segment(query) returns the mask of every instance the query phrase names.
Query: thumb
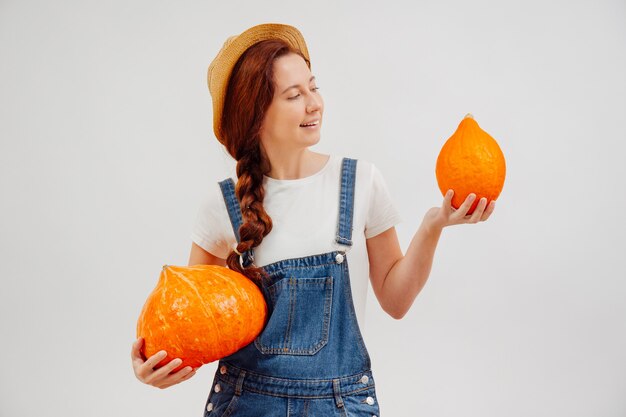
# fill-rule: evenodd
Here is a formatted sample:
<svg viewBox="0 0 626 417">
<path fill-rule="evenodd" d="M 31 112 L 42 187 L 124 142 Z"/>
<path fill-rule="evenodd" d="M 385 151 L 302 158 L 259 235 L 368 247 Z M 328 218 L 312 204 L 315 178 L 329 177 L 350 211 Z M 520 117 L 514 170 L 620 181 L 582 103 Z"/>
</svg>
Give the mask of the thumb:
<svg viewBox="0 0 626 417">
<path fill-rule="evenodd" d="M 135 340 L 132 346 L 131 356 L 134 360 L 135 359 L 137 358 L 142 359 L 141 355 L 140 350 L 143 344 L 144 339 L 140 336 L 139 338 Z"/>
<path fill-rule="evenodd" d="M 454 194 L 454 191 L 451 189 L 449 189 L 446 193 L 444 197 L 444 202 L 443 200 L 442 208 L 448 210 L 446 211 L 450 211 L 451 207 L 451 201 Z"/>
</svg>

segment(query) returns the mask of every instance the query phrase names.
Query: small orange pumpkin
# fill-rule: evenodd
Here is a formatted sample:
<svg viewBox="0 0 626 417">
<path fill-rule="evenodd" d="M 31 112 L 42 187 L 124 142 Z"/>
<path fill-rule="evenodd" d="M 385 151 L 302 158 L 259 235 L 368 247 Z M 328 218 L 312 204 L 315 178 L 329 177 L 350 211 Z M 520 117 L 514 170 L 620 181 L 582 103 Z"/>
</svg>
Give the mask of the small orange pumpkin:
<svg viewBox="0 0 626 417">
<path fill-rule="evenodd" d="M 143 355 L 147 358 L 164 349 L 168 355 L 155 368 L 161 367 L 175 358 L 180 358 L 184 361 L 172 372 L 178 371 L 187 365 L 196 368 L 234 353 L 254 340 L 263 329 L 267 314 L 267 305 L 259 288 L 245 276 L 228 268 L 216 265 L 175 266 L 165 265 L 162 269 L 158 283 L 145 302 L 137 323 L 137 337 L 143 337 L 145 341 L 142 350 Z"/>
<path fill-rule="evenodd" d="M 503 188 L 506 172 L 506 165 L 504 156 L 497 142 L 486 132 L 482 130 L 471 114 L 467 114 L 454 133 L 444 144 L 439 154 L 436 165 L 436 176 L 440 190 L 444 196 L 449 189 L 453 189 L 454 193 L 451 204 L 457 210 L 471 192 L 477 195 L 467 214 L 472 214 L 482 197 L 486 197 L 488 204 L 499 196 Z"/>
</svg>

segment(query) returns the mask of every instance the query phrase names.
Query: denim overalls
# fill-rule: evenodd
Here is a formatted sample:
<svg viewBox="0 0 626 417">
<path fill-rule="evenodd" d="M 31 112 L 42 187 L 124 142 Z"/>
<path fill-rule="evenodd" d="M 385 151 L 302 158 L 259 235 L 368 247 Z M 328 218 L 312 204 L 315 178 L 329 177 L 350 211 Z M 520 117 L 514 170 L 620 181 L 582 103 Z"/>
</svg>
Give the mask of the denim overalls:
<svg viewBox="0 0 626 417">
<path fill-rule="evenodd" d="M 271 279 L 262 288 L 268 307 L 268 320 L 263 331 L 253 342 L 231 355 L 220 360 L 205 408 L 205 417 L 334 416 L 380 416 L 371 369 L 370 359 L 360 332 L 353 304 L 346 251 L 351 247 L 356 159 L 343 158 L 338 222 L 335 242 L 346 249 L 275 262 L 263 267 Z M 240 207 L 234 191 L 234 182 L 229 178 L 219 183 L 224 197 L 234 232 L 239 243 L 239 226 L 243 223 Z M 249 251 L 242 255 L 243 266 L 253 263 L 253 253 Z"/>
</svg>

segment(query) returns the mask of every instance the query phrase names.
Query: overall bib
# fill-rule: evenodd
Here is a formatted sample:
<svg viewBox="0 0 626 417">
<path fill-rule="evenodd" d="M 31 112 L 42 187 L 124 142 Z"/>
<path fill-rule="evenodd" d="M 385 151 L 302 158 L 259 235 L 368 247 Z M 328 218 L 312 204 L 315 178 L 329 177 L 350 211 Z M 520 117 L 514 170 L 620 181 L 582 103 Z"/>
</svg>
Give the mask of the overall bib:
<svg viewBox="0 0 626 417">
<path fill-rule="evenodd" d="M 270 278 L 262 289 L 268 308 L 268 320 L 263 331 L 253 342 L 231 355 L 220 360 L 206 405 L 204 417 L 246 417 L 347 416 L 378 417 L 379 413 L 369 355 L 360 332 L 353 303 L 346 250 L 351 247 L 356 159 L 343 158 L 342 165 L 336 244 L 345 249 L 298 258 L 286 259 L 263 266 Z M 224 197 L 234 232 L 238 242 L 242 216 L 239 203 L 235 195 L 233 180 L 229 178 L 219 183 Z M 242 255 L 243 266 L 253 263 L 253 253 L 249 251 Z"/>
</svg>

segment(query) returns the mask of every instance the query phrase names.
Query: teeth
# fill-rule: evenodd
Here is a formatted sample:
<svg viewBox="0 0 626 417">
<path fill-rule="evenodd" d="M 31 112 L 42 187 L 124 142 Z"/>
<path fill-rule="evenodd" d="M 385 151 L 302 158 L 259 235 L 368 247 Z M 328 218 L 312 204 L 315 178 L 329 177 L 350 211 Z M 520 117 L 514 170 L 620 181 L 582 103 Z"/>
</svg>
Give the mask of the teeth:
<svg viewBox="0 0 626 417">
<path fill-rule="evenodd" d="M 313 126 L 318 124 L 318 122 L 313 122 L 315 123 L 305 124 L 299 125 L 304 127 L 307 126 Z"/>
</svg>

